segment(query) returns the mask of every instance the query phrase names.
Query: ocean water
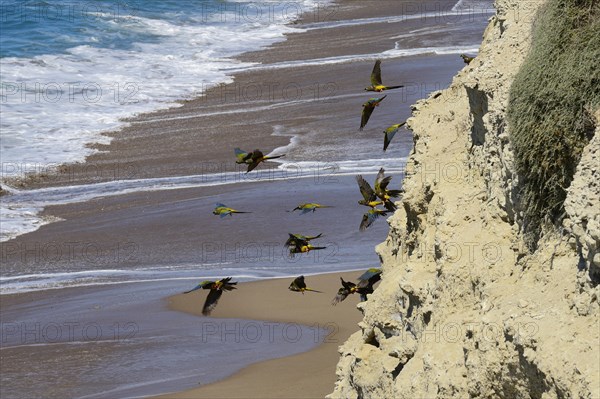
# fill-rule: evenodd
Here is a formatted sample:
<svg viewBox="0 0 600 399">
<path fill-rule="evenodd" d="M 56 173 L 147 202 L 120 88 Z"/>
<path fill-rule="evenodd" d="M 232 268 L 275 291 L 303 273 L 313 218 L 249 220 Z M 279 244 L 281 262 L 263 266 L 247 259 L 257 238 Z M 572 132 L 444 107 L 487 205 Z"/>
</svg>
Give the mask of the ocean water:
<svg viewBox="0 0 600 399">
<path fill-rule="evenodd" d="M 298 27 L 290 23 L 302 12 L 327 5 L 327 1 L 303 0 L 293 2 L 228 0 L 176 1 L 108 1 L 82 2 L 5 0 L 1 4 L 2 33 L 0 37 L 0 131 L 1 179 L 9 178 L 31 172 L 45 171 L 64 162 L 81 161 L 93 151 L 86 144 L 107 142 L 108 138 L 100 133 L 124 126 L 123 120 L 139 113 L 178 105 L 175 101 L 197 96 L 210 86 L 231 81 L 233 73 L 251 69 L 287 68 L 297 66 L 350 63 L 367 60 L 477 52 L 481 30 L 492 11 L 491 1 L 460 0 L 451 11 L 457 18 L 445 16 L 447 23 L 436 24 L 394 36 L 395 46 L 380 53 L 364 54 L 293 61 L 265 65 L 239 62 L 231 58 L 243 52 L 255 50 L 285 39 L 284 33 L 306 30 L 366 25 L 436 17 L 439 11 L 374 18 L 314 22 Z M 134 192 L 251 183 L 254 179 L 241 180 L 233 173 L 229 175 L 200 175 L 115 181 L 77 186 L 27 190 L 8 189 L 12 194 L 3 197 L 0 206 L 0 241 L 4 242 L 56 220 L 38 215 L 47 206 L 79 202 Z M 300 179 L 331 166 L 335 175 L 374 174 L 384 163 L 389 174 L 400 175 L 408 148 L 394 148 L 382 156 L 370 139 L 331 135 L 330 141 L 321 140 L 318 150 L 310 147 L 293 133 L 273 125 L 273 135 L 290 136 L 290 144 L 275 151 L 288 153 L 270 178 L 282 180 Z M 0 294 L 61 287 L 115 282 L 128 273 L 129 280 L 161 279 L 171 271 L 155 269 L 130 271 L 115 270 L 85 271 L 73 274 L 67 269 L 46 273 L 30 270 L 0 275 Z M 449 40 L 432 43 L 422 40 L 418 46 L 406 47 L 403 38 L 430 34 L 437 31 L 445 34 Z M 334 158 L 340 147 L 355 147 L 355 161 Z M 255 278 L 266 277 L 253 268 L 237 272 Z M 256 107 L 295 106 L 291 103 L 259 105 Z M 470 24 L 460 23 L 468 12 Z M 190 276 L 180 271 L 179 278 Z"/>
<path fill-rule="evenodd" d="M 2 130 L 2 177 L 36 171 L 49 165 L 82 160 L 92 152 L 85 144 L 107 141 L 98 133 L 122 127 L 120 119 L 155 109 L 175 106 L 176 100 L 199 95 L 209 86 L 230 81 L 232 71 L 252 66 L 230 58 L 245 51 L 255 50 L 283 39 L 286 32 L 299 31 L 285 24 L 298 16 L 299 11 L 308 11 L 316 4 L 311 0 L 294 1 L 292 8 L 281 2 L 267 1 L 255 2 L 208 0 L 196 1 L 132 1 L 107 0 L 91 2 L 77 1 L 1 1 L 2 34 L 0 39 Z"/>
<path fill-rule="evenodd" d="M 86 144 L 108 142 L 100 133 L 125 126 L 123 119 L 148 111 L 177 106 L 177 100 L 195 97 L 212 85 L 229 82 L 237 71 L 329 64 L 346 64 L 379 58 L 435 57 L 477 51 L 481 34 L 490 13 L 492 1 L 459 0 L 452 10 L 457 15 L 481 11 L 469 25 L 451 21 L 394 35 L 395 46 L 382 52 L 291 61 L 267 65 L 237 62 L 232 57 L 285 39 L 284 33 L 306 30 L 352 27 L 436 16 L 437 13 L 316 22 L 299 27 L 289 24 L 298 14 L 328 4 L 324 0 L 266 1 L 220 0 L 58 1 L 0 0 L 0 155 L 2 179 L 45 170 L 65 162 L 81 161 L 93 151 Z M 28 302 L 18 304 L 2 314 L 0 357 L 11 369 L 3 369 L 0 397 L 137 397 L 190 387 L 224 377 L 253 361 L 305 351 L 321 342 L 324 332 L 298 325 L 303 339 L 292 344 L 281 333 L 273 343 L 265 330 L 260 341 L 223 341 L 202 333 L 208 328 L 232 329 L 263 324 L 251 321 L 219 320 L 180 314 L 166 310 L 163 298 L 191 287 L 199 280 L 232 276 L 241 281 L 329 272 L 362 269 L 379 264 L 373 246 L 383 241 L 388 226 L 380 220 L 365 235 L 357 232 L 360 219 L 349 213 L 341 221 L 327 213 L 312 215 L 323 219 L 325 240 L 336 239 L 338 245 L 329 250 L 291 260 L 281 253 L 238 260 L 238 252 L 221 259 L 144 262 L 143 257 L 134 267 L 126 262 L 98 263 L 78 251 L 76 258 L 3 265 L 0 277 L 0 295 L 30 293 Z M 46 206 L 83 202 L 141 192 L 230 185 L 241 186 L 239 202 L 258 196 L 254 175 L 229 173 L 124 180 L 30 190 L 14 189 L 0 200 L 0 238 L 3 256 L 20 249 L 17 237 L 56 220 L 39 216 Z M 396 146 L 385 154 L 367 137 L 337 135 L 321 142 L 318 151 L 297 135 L 276 124 L 272 134 L 290 137 L 290 144 L 274 151 L 288 154 L 269 175 L 269 180 L 287 181 L 307 192 L 315 186 L 309 182 L 319 172 L 339 180 L 342 188 L 328 187 L 331 196 L 347 196 L 346 186 L 354 186 L 353 175 L 362 174 L 371 178 L 383 164 L 396 186 L 402 176 L 411 138 L 395 139 Z M 443 33 L 449 40 L 437 42 L 420 41 L 414 46 L 405 46 L 405 38 L 425 37 L 432 33 Z M 284 214 L 286 227 L 306 225 L 309 215 Z M 356 160 L 334 158 L 340 147 L 354 147 Z M 200 210 L 213 205 L 212 197 L 194 202 Z M 255 107 L 295 106 L 291 104 L 259 104 Z M 347 198 L 350 204 L 355 211 L 356 198 Z M 47 291 L 37 298 L 36 291 Z"/>
<path fill-rule="evenodd" d="M 299 353 L 312 349 L 329 335 L 323 326 L 306 326 L 290 323 L 271 323 L 249 320 L 204 318 L 172 311 L 166 308 L 163 298 L 182 291 L 180 285 L 175 282 L 156 282 L 110 287 L 104 290 L 80 290 L 75 292 L 59 291 L 51 301 L 34 299 L 3 314 L 3 322 L 0 327 L 2 370 L 0 381 L 0 395 L 3 399 L 22 398 L 85 398 L 106 399 L 144 397 L 191 388 L 223 378 L 244 367 L 257 361 Z M 227 292 L 220 301 L 234 300 L 234 294 L 227 298 Z"/>
</svg>

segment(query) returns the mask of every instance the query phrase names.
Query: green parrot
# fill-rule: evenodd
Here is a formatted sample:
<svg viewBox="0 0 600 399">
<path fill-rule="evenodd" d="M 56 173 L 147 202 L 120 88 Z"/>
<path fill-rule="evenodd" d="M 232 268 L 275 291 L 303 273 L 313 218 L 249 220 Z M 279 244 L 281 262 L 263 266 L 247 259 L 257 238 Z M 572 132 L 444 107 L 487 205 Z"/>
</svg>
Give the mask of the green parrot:
<svg viewBox="0 0 600 399">
<path fill-rule="evenodd" d="M 364 302 L 367 298 L 367 294 L 371 294 L 374 290 L 373 285 L 379 281 L 382 270 L 377 268 L 371 268 L 362 274 L 358 279 L 359 282 L 357 284 L 347 281 L 345 281 L 340 277 L 342 284 L 342 288 L 339 289 L 337 294 L 332 301 L 332 305 L 335 305 L 344 300 L 345 300 L 348 295 L 356 293 L 360 293 L 360 300 Z"/>
<path fill-rule="evenodd" d="M 304 293 L 305 291 L 309 291 L 313 292 L 322 293 L 322 291 L 318 291 L 307 287 L 305 281 L 304 282 L 304 277 L 303 275 L 294 279 L 290 285 L 289 285 L 288 289 L 292 291 Z"/>
<path fill-rule="evenodd" d="M 375 192 L 367 181 L 361 175 L 357 175 L 356 179 L 359 186 L 359 189 L 364 199 L 358 201 L 359 204 L 373 208 L 384 203 L 378 199 Z"/>
<path fill-rule="evenodd" d="M 285 244 L 287 246 L 296 246 L 297 243 L 304 243 L 314 239 L 322 237 L 322 233 L 315 236 L 304 236 L 304 235 L 288 233 L 289 237 Z"/>
<path fill-rule="evenodd" d="M 402 190 L 390 190 L 386 188 L 390 182 L 392 178 L 392 176 L 384 177 L 384 168 L 380 168 L 375 180 L 374 189 L 375 194 L 383 203 L 386 209 L 391 212 L 395 211 L 397 208 L 390 198 L 396 198 L 400 196 Z"/>
<path fill-rule="evenodd" d="M 294 212 L 296 210 L 301 210 L 301 215 L 308 213 L 312 211 L 313 213 L 318 208 L 332 208 L 332 206 L 320 205 L 322 204 L 314 203 L 304 203 L 299 205 L 290 212 Z"/>
<path fill-rule="evenodd" d="M 247 153 L 243 151 L 238 148 L 234 149 L 237 158 L 236 163 L 241 164 L 247 164 L 248 168 L 246 173 L 248 173 L 257 167 L 260 163 L 268 160 L 280 158 L 286 155 L 284 154 L 276 156 L 265 156 L 260 150 L 256 149 L 253 152 Z"/>
<path fill-rule="evenodd" d="M 252 213 L 250 212 L 246 212 L 238 211 L 234 209 L 230 208 L 225 205 L 221 203 L 217 203 L 215 209 L 213 210 L 213 214 L 216 215 L 220 215 L 221 219 L 222 218 L 228 215 L 230 216 L 235 213 Z"/>
<path fill-rule="evenodd" d="M 228 277 L 220 280 L 214 281 L 204 281 L 200 282 L 197 286 L 190 290 L 183 293 L 186 294 L 194 291 L 200 289 L 209 289 L 210 291 L 207 297 L 203 306 L 202 313 L 203 315 L 208 316 L 213 311 L 217 304 L 224 290 L 229 291 L 238 288 L 234 286 L 238 283 L 236 282 L 229 282 L 233 277 Z"/>
<path fill-rule="evenodd" d="M 390 198 L 400 196 L 400 190 L 388 190 L 387 187 L 392 177 L 390 176 L 384 178 L 384 169 L 381 168 L 376 178 L 374 188 L 373 190 L 370 185 L 361 175 L 357 175 L 356 178 L 360 191 L 363 196 L 363 199 L 358 201 L 359 204 L 374 208 L 379 205 L 383 205 L 388 211 L 392 212 L 396 210 L 397 208 Z"/>
<path fill-rule="evenodd" d="M 391 141 L 399 129 L 401 127 L 406 124 L 406 122 L 402 122 L 402 123 L 392 125 L 383 131 L 384 133 L 384 142 L 383 151 L 385 152 L 387 149 Z"/>
<path fill-rule="evenodd" d="M 393 86 L 386 86 L 382 84 L 381 71 L 381 60 L 376 60 L 376 61 L 371 74 L 371 86 L 365 88 L 365 91 L 369 91 L 380 92 L 387 90 L 405 87 L 403 85 Z"/>
<path fill-rule="evenodd" d="M 473 61 L 475 57 L 472 57 L 465 54 L 460 54 L 460 56 L 463 60 L 465 64 L 469 64 Z"/>
<path fill-rule="evenodd" d="M 290 256 L 293 256 L 298 253 L 307 253 L 313 250 L 317 250 L 326 249 L 325 247 L 314 246 L 308 242 L 311 240 L 321 237 L 322 233 L 316 236 L 305 236 L 297 234 L 289 234 L 289 237 L 285 244 L 289 249 Z"/>
<path fill-rule="evenodd" d="M 363 104 L 363 108 L 361 118 L 361 124 L 359 129 L 361 132 L 366 125 L 370 117 L 374 110 L 386 97 L 385 94 L 383 97 L 375 98 L 370 98 L 367 102 Z"/>
</svg>

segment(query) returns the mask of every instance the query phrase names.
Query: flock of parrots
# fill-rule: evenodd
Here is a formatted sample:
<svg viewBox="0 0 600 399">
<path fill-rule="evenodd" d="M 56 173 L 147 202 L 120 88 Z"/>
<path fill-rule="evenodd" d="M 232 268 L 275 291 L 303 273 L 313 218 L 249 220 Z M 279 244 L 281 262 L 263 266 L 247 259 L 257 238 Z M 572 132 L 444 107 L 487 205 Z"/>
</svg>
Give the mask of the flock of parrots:
<svg viewBox="0 0 600 399">
<path fill-rule="evenodd" d="M 376 177 L 373 188 L 361 175 L 355 176 L 363 199 L 357 202 L 370 208 L 363 216 L 359 229 L 363 231 L 370 226 L 379 216 L 383 216 L 398 209 L 391 199 L 401 196 L 401 190 L 391 190 L 387 188 L 391 180 L 391 176 L 385 177 L 382 167 Z M 374 285 L 381 279 L 381 269 L 371 268 L 362 274 L 358 279 L 358 283 L 345 281 L 340 277 L 342 286 L 332 301 L 332 306 L 344 300 L 350 294 L 359 293 L 362 301 L 366 300 L 367 294 L 373 293 Z M 236 288 L 237 282 L 231 282 L 232 276 L 215 281 L 202 281 L 194 288 L 183 293 L 187 293 L 200 289 L 206 289 L 210 290 L 203 307 L 202 313 L 206 316 L 212 312 L 221 296 L 223 291 L 230 291 Z M 322 235 L 308 236 L 290 233 L 285 245 L 288 247 L 290 256 L 315 250 L 325 249 L 327 247 L 313 246 L 310 241 L 318 238 Z M 235 152 L 237 164 L 248 164 L 247 173 L 255 169 L 260 163 L 270 159 L 280 158 L 286 154 L 267 157 L 258 149 L 251 152 L 246 152 L 236 147 Z M 383 86 L 381 76 L 381 61 L 377 60 L 371 73 L 371 85 L 365 88 L 366 91 L 381 92 L 402 87 L 404 86 Z M 371 98 L 363 104 L 360 131 L 364 128 L 374 110 L 387 96 L 376 98 Z M 307 287 L 304 276 L 299 276 L 292 281 L 288 288 L 292 291 L 304 293 L 305 291 L 320 292 Z M 330 208 L 331 206 L 323 205 L 316 203 L 303 203 L 294 208 L 291 212 L 298 210 L 303 214 L 314 212 L 320 208 Z M 405 122 L 390 126 L 384 132 L 384 152 L 398 130 Z M 221 203 L 217 203 L 213 213 L 222 217 L 236 213 L 251 213 L 232 209 Z M 474 59 L 461 53 L 461 57 L 467 65 Z M 379 209 L 377 205 L 383 205 L 384 209 Z"/>
</svg>

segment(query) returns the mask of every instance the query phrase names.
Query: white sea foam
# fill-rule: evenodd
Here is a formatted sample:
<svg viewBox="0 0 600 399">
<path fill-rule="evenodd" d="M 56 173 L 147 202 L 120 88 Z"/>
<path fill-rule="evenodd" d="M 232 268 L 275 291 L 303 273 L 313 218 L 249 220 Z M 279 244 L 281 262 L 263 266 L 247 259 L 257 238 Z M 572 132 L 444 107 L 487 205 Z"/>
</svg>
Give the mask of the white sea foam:
<svg viewBox="0 0 600 399">
<path fill-rule="evenodd" d="M 2 155 L 2 177 L 22 175 L 31 169 L 12 166 L 25 164 L 44 165 L 80 161 L 93 152 L 87 145 L 91 143 L 107 144 L 110 139 L 99 132 L 118 129 L 124 126 L 123 118 L 157 109 L 178 106 L 176 100 L 200 95 L 208 86 L 231 82 L 231 75 L 235 72 L 254 68 L 265 69 L 342 63 L 379 58 L 408 56 L 428 53 L 437 54 L 472 51 L 474 47 L 395 49 L 379 54 L 336 57 L 263 65 L 235 62 L 231 57 L 242 52 L 263 47 L 284 38 L 284 33 L 297 32 L 301 29 L 287 25 L 290 15 L 274 13 L 271 18 L 261 18 L 255 22 L 247 19 L 238 24 L 228 24 L 226 29 L 208 19 L 196 24 L 177 24 L 164 20 L 132 16 L 119 21 L 100 15 L 98 21 L 126 31 L 141 32 L 160 37 L 158 42 L 132 43 L 130 50 L 98 47 L 87 44 L 73 47 L 64 54 L 49 54 L 28 58 L 9 57 L 1 59 L 2 68 L 0 72 L 1 87 L 2 137 L 0 148 Z M 310 24 L 302 29 L 319 29 L 357 24 L 401 21 L 410 18 L 422 18 L 428 14 L 383 18 L 371 18 Z M 307 0 L 299 3 L 303 12 L 309 10 L 315 2 Z M 455 11 L 466 8 L 472 3 L 488 3 L 461 1 L 455 7 Z"/>
<path fill-rule="evenodd" d="M 26 274 L 0 277 L 0 294 L 7 294 L 74 287 L 150 282 L 157 281 L 197 280 L 201 276 L 205 279 L 216 279 L 224 277 L 220 273 L 214 274 L 215 269 L 219 270 L 231 263 L 216 263 L 201 265 L 184 265 L 162 266 L 124 270 L 114 269 L 42 273 Z M 257 278 L 255 274 L 244 273 L 244 270 L 239 270 L 235 277 L 249 280 Z"/>
<path fill-rule="evenodd" d="M 3 166 L 2 177 L 21 175 L 28 171 L 11 165 L 28 163 L 38 165 L 80 161 L 94 151 L 85 145 L 92 143 L 108 144 L 109 138 L 98 133 L 121 128 L 125 125 L 120 119 L 157 109 L 178 106 L 174 101 L 199 95 L 210 85 L 231 82 L 231 71 L 246 68 L 252 64 L 235 61 L 231 57 L 246 51 L 255 50 L 284 39 L 284 33 L 301 31 L 284 23 L 289 21 L 282 15 L 255 21 L 249 20 L 225 25 L 203 21 L 193 24 L 178 24 L 163 20 L 133 16 L 121 21 L 98 19 L 99 23 L 118 24 L 119 30 L 140 32 L 160 38 L 149 42 L 132 43 L 129 49 L 97 47 L 89 44 L 74 46 L 64 54 L 48 54 L 27 58 L 7 57 L 0 60 L 2 139 L 0 146 Z M 306 0 L 301 4 L 308 9 L 314 2 Z"/>
<path fill-rule="evenodd" d="M 417 20 L 424 24 L 429 23 L 436 24 L 445 23 L 470 22 L 479 16 L 493 14 L 494 10 L 492 1 L 483 1 L 459 0 L 452 8 L 448 9 L 444 8 L 438 3 L 428 5 L 424 4 L 409 3 L 400 7 L 398 15 L 380 17 L 360 18 L 348 20 L 334 20 L 311 23 L 303 25 L 306 30 L 325 29 L 387 23 L 397 23 Z"/>
<path fill-rule="evenodd" d="M 260 280 L 272 278 L 291 278 L 296 276 L 296 271 L 291 268 L 286 268 L 276 264 L 270 266 L 242 267 L 226 267 L 231 263 L 218 263 L 203 265 L 181 265 L 129 270 L 95 270 L 72 272 L 42 273 L 11 276 L 0 278 L 0 295 L 78 287 L 102 286 L 126 284 L 137 284 L 153 282 L 190 281 L 182 285 L 192 288 L 201 280 L 216 280 L 228 275 L 241 282 Z M 358 262 L 345 264 L 343 269 L 331 269 L 331 265 L 313 265 L 303 269 L 303 273 L 308 276 L 324 273 L 341 272 L 357 270 L 364 270 L 364 264 Z"/>
<path fill-rule="evenodd" d="M 2 58 L 2 97 L 0 102 L 2 121 L 0 150 L 2 154 L 2 177 L 21 175 L 28 172 L 46 171 L 64 162 L 79 161 L 93 151 L 85 145 L 92 143 L 108 143 L 109 139 L 98 132 L 119 128 L 125 124 L 119 119 L 159 108 L 178 106 L 176 100 L 200 94 L 206 87 L 231 81 L 230 75 L 241 70 L 287 68 L 432 54 L 473 53 L 479 50 L 474 46 L 448 46 L 405 49 L 397 41 L 395 48 L 379 53 L 343 56 L 284 62 L 265 65 L 242 63 L 231 60 L 230 56 L 282 40 L 284 33 L 299 30 L 283 24 L 285 18 L 274 19 L 267 24 L 252 23 L 230 24 L 227 29 L 209 23 L 176 25 L 164 20 L 136 17 L 130 17 L 125 24 L 126 29 L 151 33 L 162 37 L 158 42 L 134 43 L 128 51 L 82 45 L 71 48 L 65 55 L 41 55 L 30 59 L 18 58 Z M 198 175 L 151 179 L 120 180 L 104 183 L 26 191 L 13 190 L 13 194 L 3 197 L 0 207 L 1 242 L 31 231 L 54 220 L 37 216 L 45 206 L 85 201 L 90 199 L 142 191 L 164 190 L 260 181 L 255 174 L 245 175 L 239 171 L 216 175 Z M 279 166 L 268 179 L 302 178 L 327 168 L 338 174 L 375 173 L 383 161 L 390 172 L 403 170 L 404 159 L 385 158 L 335 162 L 331 164 L 316 161 L 296 162 L 283 159 L 278 160 Z M 253 111 L 292 106 L 308 99 L 271 104 L 256 103 L 252 106 L 229 110 L 209 109 L 200 116 Z M 313 29 L 358 24 L 396 21 L 392 19 L 367 18 L 350 21 L 336 21 L 310 25 L 304 29 Z M 292 133 L 290 145 L 275 151 L 280 153 L 294 148 L 299 139 Z M 463 8 L 474 2 L 464 0 L 455 6 Z M 199 115 L 183 115 L 166 119 L 195 118 Z M 306 0 L 302 3 L 305 12 L 314 2 Z M 115 24 L 113 20 L 107 19 L 104 23 Z"/>
<path fill-rule="evenodd" d="M 11 194 L 4 197 L 0 204 L 0 222 L 2 226 L 0 241 L 7 241 L 21 234 L 32 231 L 54 220 L 40 218 L 39 213 L 44 207 L 88 201 L 99 198 L 141 192 L 158 191 L 261 182 L 314 177 L 315 173 L 325 173 L 339 176 L 360 173 L 376 173 L 382 163 L 383 159 L 371 159 L 347 161 L 319 162 L 292 162 L 278 159 L 279 166 L 275 169 L 258 170 L 250 174 L 246 174 L 242 167 L 239 171 L 207 174 L 154 178 L 117 180 L 99 183 L 53 187 L 31 190 L 21 190 L 11 189 Z M 402 171 L 405 159 L 385 159 L 387 169 L 391 172 Z M 283 153 L 280 149 L 272 152 L 273 155 Z"/>
<path fill-rule="evenodd" d="M 473 52 L 478 52 L 479 46 L 473 45 L 449 46 L 412 48 L 403 48 L 399 42 L 396 42 L 394 49 L 387 50 L 380 53 L 373 53 L 353 55 L 328 57 L 313 59 L 281 62 L 262 65 L 257 65 L 250 68 L 253 70 L 261 70 L 278 69 L 298 67 L 326 65 L 341 64 L 362 61 L 369 61 L 379 59 L 386 59 L 424 55 L 429 54 L 433 55 L 454 54 L 459 54 L 466 51 Z"/>
</svg>

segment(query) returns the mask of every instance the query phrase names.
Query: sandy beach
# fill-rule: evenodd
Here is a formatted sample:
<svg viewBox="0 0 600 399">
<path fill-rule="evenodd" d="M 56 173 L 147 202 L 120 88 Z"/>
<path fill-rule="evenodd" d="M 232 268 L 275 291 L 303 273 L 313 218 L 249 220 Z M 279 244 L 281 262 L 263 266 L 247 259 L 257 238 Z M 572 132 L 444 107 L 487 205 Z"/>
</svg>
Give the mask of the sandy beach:
<svg viewBox="0 0 600 399">
<path fill-rule="evenodd" d="M 402 176 L 400 168 L 414 141 L 409 131 L 399 131 L 386 153 L 382 153 L 383 129 L 410 116 L 410 104 L 447 85 L 464 64 L 455 52 L 422 51 L 444 41 L 444 48 L 468 47 L 479 41 L 486 18 L 470 26 L 444 16 L 456 2 L 426 2 L 415 10 L 413 2 L 347 0 L 301 19 L 306 31 L 287 35 L 287 40 L 262 51 L 244 54 L 238 59 L 262 64 L 234 74 L 234 83 L 209 88 L 204 96 L 181 102 L 181 106 L 134 117 L 124 129 L 106 134 L 113 139 L 83 163 L 71 164 L 19 183 L 24 193 L 42 198 L 43 216 L 60 220 L 2 243 L 2 277 L 49 275 L 42 290 L 1 296 L 0 310 L 9 326 L 71 322 L 70 313 L 89 323 L 137 323 L 144 339 L 90 346 L 83 357 L 66 338 L 54 346 L 23 345 L 18 339 L 0 353 L 1 361 L 17 364 L 6 378 L 23 381 L 30 362 L 37 358 L 40 372 L 37 383 L 3 388 L 3 397 L 85 397 L 144 396 L 187 389 L 203 381 L 209 385 L 162 397 L 320 398 L 333 390 L 338 346 L 358 328 L 357 295 L 334 307 L 329 304 L 339 286 L 339 275 L 354 281 L 362 270 L 380 265 L 374 246 L 384 241 L 389 228 L 382 217 L 365 233 L 357 231 L 365 209 L 356 204 L 360 198 L 355 179 L 357 161 L 370 181 L 379 168 L 394 164 L 392 188 L 400 188 Z M 263 342 L 259 353 L 241 341 L 238 353 L 228 353 L 218 339 L 181 359 L 177 356 L 199 338 L 198 323 L 228 319 L 301 324 L 303 333 L 317 332 L 326 342 L 305 339 L 300 347 L 280 340 L 275 347 Z M 363 133 L 358 131 L 362 103 L 374 94 L 364 92 L 374 61 L 383 52 L 393 50 L 400 39 L 415 55 L 385 55 L 384 80 L 406 86 L 387 93 L 386 103 L 377 110 Z M 211 319 L 197 317 L 205 292 L 175 296 L 201 279 L 231 276 L 248 280 L 265 279 L 242 283 L 236 292 L 225 293 Z M 234 147 L 284 153 L 287 171 L 310 171 L 302 178 L 274 179 L 279 163 L 266 163 L 247 176 L 234 161 Z M 283 245 L 288 233 L 323 234 L 321 243 L 329 248 L 290 260 Z M 325 293 L 300 295 L 287 290 L 291 275 L 306 274 L 310 286 Z M 210 214 L 217 201 L 252 213 L 222 219 Z M 314 201 L 335 207 L 307 215 L 288 212 L 300 203 Z M 61 274 L 83 274 L 74 284 L 96 284 L 100 286 L 68 288 Z M 103 392 L 103 386 L 121 379 L 124 384 L 140 383 L 120 391 Z M 463 29 L 460 37 L 439 33 L 452 23 Z M 61 378 L 41 372 L 62 363 L 66 364 Z M 185 374 L 183 360 L 200 369 L 203 376 Z M 211 356 L 225 359 L 211 371 Z M 141 380 L 158 372 L 153 386 Z M 323 336 L 318 328 L 334 327 L 333 333 Z M 152 362 L 160 358 L 176 367 Z M 363 18 L 374 19 L 369 23 L 352 23 Z M 399 17 L 387 23 L 379 19 L 391 16 Z M 120 366 L 111 371 L 109 360 Z M 185 336 L 177 345 L 168 343 Z M 437 11 L 438 18 L 424 16 Z M 161 315 L 153 323 L 153 311 Z M 45 381 L 56 382 L 50 389 Z M 124 305 L 131 299 L 136 306 Z"/>
<path fill-rule="evenodd" d="M 334 3 L 315 15 L 311 14 L 304 17 L 305 24 L 343 24 L 339 27 L 311 30 L 286 35 L 286 41 L 276 44 L 265 50 L 241 55 L 240 60 L 260 63 L 259 67 L 234 74 L 234 82 L 226 85 L 207 85 L 204 95 L 195 99 L 180 102 L 181 106 L 138 116 L 129 120 L 130 125 L 118 131 L 105 134 L 113 139 L 109 145 L 93 145 L 99 152 L 88 157 L 85 163 L 69 164 L 25 183 L 28 188 L 49 186 L 86 184 L 119 180 L 191 175 L 237 170 L 232 158 L 232 147 L 251 150 L 258 145 L 265 153 L 289 144 L 291 135 L 297 136 L 294 157 L 285 159 L 291 162 L 315 158 L 311 152 L 320 146 L 328 147 L 333 139 L 337 144 L 348 141 L 348 151 L 355 146 L 349 140 L 361 142 L 368 138 L 367 133 L 357 134 L 362 103 L 372 95 L 362 90 L 368 85 L 373 62 L 381 52 L 394 48 L 399 37 L 408 49 L 434 48 L 443 37 L 445 49 L 472 45 L 480 40 L 483 24 L 473 24 L 473 13 L 455 16 L 450 11 L 455 1 L 424 2 L 418 6 L 409 1 L 376 1 L 377 7 L 370 7 L 371 2 L 350 1 Z M 389 97 L 386 101 L 397 106 L 378 109 L 380 123 L 373 122 L 368 134 L 380 138 L 379 133 L 391 122 L 401 121 L 409 116 L 411 104 L 431 92 L 445 87 L 456 71 L 464 65 L 456 53 L 438 55 L 431 61 L 432 52 L 419 50 L 412 56 L 391 57 L 385 61 L 384 79 L 403 84 L 404 88 L 386 93 Z M 453 36 L 440 33 L 448 24 L 460 26 L 464 34 Z M 357 26 L 343 26 L 344 22 L 362 18 L 375 18 L 373 23 Z M 387 151 L 392 155 L 406 155 L 407 148 L 398 143 Z M 344 154 L 324 153 L 319 160 L 328 161 L 345 159 Z M 395 16 L 390 22 L 380 23 L 376 18 Z M 336 62 L 335 57 L 348 57 L 349 62 Z M 401 32 L 423 31 L 414 37 Z"/>
<path fill-rule="evenodd" d="M 359 297 L 353 294 L 335 307 L 330 304 L 340 285 L 339 277 L 354 281 L 363 271 L 305 276 L 308 286 L 324 292 L 300 294 L 286 289 L 294 277 L 241 283 L 237 290 L 225 293 L 210 318 L 199 314 L 207 291 L 198 291 L 184 295 L 180 293 L 194 286 L 198 280 L 127 284 L 102 287 L 82 287 L 3 296 L 1 303 L 3 319 L 1 334 L 3 344 L 0 354 L 3 363 L 13 365 L 10 369 L 2 367 L 2 397 L 15 397 L 16 389 L 30 397 L 79 397 L 102 398 L 149 396 L 153 392 L 173 392 L 202 385 L 200 394 L 194 389 L 182 393 L 183 397 L 214 397 L 227 392 L 227 397 L 321 397 L 329 391 L 334 381 L 338 347 L 356 328 L 362 314 L 356 307 Z M 28 382 L 18 378 L 24 371 L 53 378 L 31 377 Z M 104 378 L 93 377 L 101 372 Z M 276 383 L 271 379 L 277 374 Z"/>
<path fill-rule="evenodd" d="M 213 316 L 228 318 L 245 318 L 280 323 L 299 323 L 314 327 L 328 328 L 330 332 L 322 336 L 323 343 L 311 351 L 284 358 L 265 361 L 246 368 L 225 380 L 183 392 L 161 396 L 161 398 L 207 398 L 225 395 L 232 398 L 247 398 L 251 397 L 272 398 L 321 398 L 328 394 L 335 381 L 335 369 L 339 356 L 337 349 L 358 327 L 357 325 L 362 316 L 356 305 L 359 301 L 358 295 L 352 295 L 336 306 L 332 306 L 330 302 L 340 286 L 340 276 L 347 280 L 355 281 L 362 272 L 358 271 L 340 274 L 336 273 L 311 276 L 306 276 L 307 285 L 324 293 L 315 293 L 309 292 L 302 294 L 289 291 L 287 287 L 292 279 L 276 279 L 241 284 L 239 290 L 228 295 L 236 298 L 223 298 Z M 205 293 L 199 293 L 191 295 L 178 295 L 169 299 L 170 307 L 175 310 L 201 315 L 199 305 L 204 299 Z M 290 329 L 291 340 L 297 339 L 295 329 Z"/>
</svg>

